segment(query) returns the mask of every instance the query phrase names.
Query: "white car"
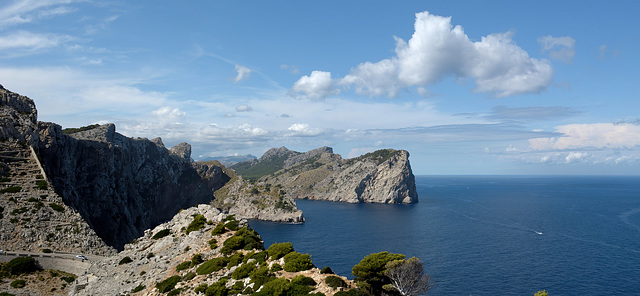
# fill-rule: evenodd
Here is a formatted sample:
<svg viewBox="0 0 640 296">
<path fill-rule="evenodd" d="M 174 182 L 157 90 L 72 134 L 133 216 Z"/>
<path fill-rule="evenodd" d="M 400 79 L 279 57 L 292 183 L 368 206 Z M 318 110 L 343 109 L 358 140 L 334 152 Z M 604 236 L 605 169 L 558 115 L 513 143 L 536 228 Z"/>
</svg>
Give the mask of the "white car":
<svg viewBox="0 0 640 296">
<path fill-rule="evenodd" d="M 77 255 L 76 258 L 83 260 L 89 260 L 83 255 Z"/>
</svg>

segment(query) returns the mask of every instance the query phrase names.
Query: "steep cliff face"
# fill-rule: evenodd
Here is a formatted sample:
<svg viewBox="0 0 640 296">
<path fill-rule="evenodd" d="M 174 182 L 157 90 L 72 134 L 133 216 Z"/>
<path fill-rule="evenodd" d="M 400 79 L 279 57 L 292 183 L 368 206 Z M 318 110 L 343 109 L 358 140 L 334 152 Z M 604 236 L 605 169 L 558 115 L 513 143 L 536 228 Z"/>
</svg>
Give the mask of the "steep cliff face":
<svg viewBox="0 0 640 296">
<path fill-rule="evenodd" d="M 215 178 L 221 176 L 214 173 L 207 179 L 202 179 L 190 161 L 190 146 L 185 143 L 170 151 L 163 146 L 161 140 L 134 139 L 125 137 L 115 132 L 115 127 L 112 123 L 87 130 L 66 135 L 58 124 L 39 122 L 40 138 L 39 149 L 43 164 L 54 188 L 63 198 L 65 203 L 76 209 L 108 244 L 120 249 L 124 244 L 141 235 L 145 229 L 151 228 L 172 217 L 181 209 L 201 203 L 209 203 L 213 198 L 213 191 L 223 185 L 225 180 Z"/>
<path fill-rule="evenodd" d="M 344 160 L 329 147 L 318 148 L 305 153 L 295 152 L 282 147 L 269 150 L 257 161 L 237 164 L 231 167 L 237 170 L 240 175 L 247 175 L 261 182 L 282 187 L 286 197 L 294 199 L 310 199 L 357 203 L 412 203 L 419 202 L 415 185 L 415 178 L 412 172 L 407 151 L 389 149 L 372 152 L 356 158 Z"/>
<path fill-rule="evenodd" d="M 115 249 L 110 247 L 95 233 L 78 212 L 63 203 L 62 199 L 52 188 L 46 175 L 43 171 L 35 152 L 31 147 L 38 144 L 39 138 L 37 130 L 37 112 L 33 100 L 9 91 L 0 86 L 0 245 L 5 250 L 21 250 L 40 252 L 44 249 L 67 252 L 107 255 L 115 253 Z"/>
</svg>

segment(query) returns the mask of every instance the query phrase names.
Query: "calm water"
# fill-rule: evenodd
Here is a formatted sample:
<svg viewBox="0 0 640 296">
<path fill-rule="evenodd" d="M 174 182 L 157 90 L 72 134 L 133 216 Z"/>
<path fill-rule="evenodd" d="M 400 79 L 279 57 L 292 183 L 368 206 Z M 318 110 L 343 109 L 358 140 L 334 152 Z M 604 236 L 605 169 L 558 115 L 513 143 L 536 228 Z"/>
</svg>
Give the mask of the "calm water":
<svg viewBox="0 0 640 296">
<path fill-rule="evenodd" d="M 423 261 L 426 270 L 438 284 L 429 295 L 531 295 L 544 288 L 552 295 L 640 295 L 640 177 L 512 177 L 498 176 L 448 177 L 420 176 L 416 178 L 420 202 L 413 205 L 395 205 L 349 204 L 300 200 L 297 206 L 304 211 L 307 223 L 300 225 L 292 225 L 253 221 L 249 224 L 261 234 L 267 247 L 274 242 L 291 241 L 298 252 L 310 253 L 317 267 L 330 266 L 337 274 L 352 277 L 350 268 L 370 253 L 385 251 L 419 257 Z"/>
</svg>

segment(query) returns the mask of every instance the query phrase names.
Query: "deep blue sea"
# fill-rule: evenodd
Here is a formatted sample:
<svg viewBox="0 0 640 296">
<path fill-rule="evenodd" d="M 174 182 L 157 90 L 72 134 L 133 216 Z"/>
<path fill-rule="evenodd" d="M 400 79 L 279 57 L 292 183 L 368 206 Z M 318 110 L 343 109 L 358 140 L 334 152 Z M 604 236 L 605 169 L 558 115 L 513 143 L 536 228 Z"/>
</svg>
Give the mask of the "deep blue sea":
<svg viewBox="0 0 640 296">
<path fill-rule="evenodd" d="M 436 286 L 428 295 L 533 295 L 536 291 L 544 289 L 551 295 L 640 295 L 640 177 L 494 176 L 416 176 L 419 203 L 411 205 L 350 204 L 301 200 L 296 203 L 304 212 L 306 223 L 298 225 L 251 221 L 250 225 L 260 233 L 267 247 L 274 242 L 292 242 L 296 251 L 311 254 L 315 265 L 319 267 L 330 266 L 336 273 L 352 278 L 351 268 L 367 254 L 384 251 L 418 257 L 423 261 L 426 272 L 436 281 Z"/>
</svg>

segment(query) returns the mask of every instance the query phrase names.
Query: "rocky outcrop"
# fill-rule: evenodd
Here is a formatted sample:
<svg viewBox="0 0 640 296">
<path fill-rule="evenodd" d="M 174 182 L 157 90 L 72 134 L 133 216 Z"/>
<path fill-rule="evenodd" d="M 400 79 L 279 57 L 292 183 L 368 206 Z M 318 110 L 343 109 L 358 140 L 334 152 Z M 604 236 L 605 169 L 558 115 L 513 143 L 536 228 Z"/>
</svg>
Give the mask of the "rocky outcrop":
<svg viewBox="0 0 640 296">
<path fill-rule="evenodd" d="M 40 122 L 39 127 L 40 135 L 39 150 L 43 160 L 44 167 L 55 189 L 64 199 L 65 203 L 77 210 L 100 236 L 110 245 L 120 249 L 127 242 L 141 235 L 143 231 L 169 219 L 180 210 L 201 203 L 209 203 L 213 198 L 213 191 L 224 184 L 222 180 L 203 180 L 190 162 L 190 146 L 184 143 L 172 151 L 167 150 L 160 140 L 135 139 L 126 137 L 116 132 L 113 124 L 104 125 L 88 130 L 66 135 L 58 124 Z"/>
<path fill-rule="evenodd" d="M 281 186 L 286 197 L 294 199 L 310 199 L 357 203 L 414 203 L 418 202 L 415 180 L 409 161 L 409 155 L 408 151 L 388 149 L 375 151 L 356 158 L 344 160 L 329 147 L 318 148 L 305 153 L 299 153 L 282 147 L 269 150 L 257 161 L 249 163 L 242 163 L 232 166 L 239 174 L 253 177 L 262 182 L 276 186 Z"/>
<path fill-rule="evenodd" d="M 171 289 L 175 295 L 197 295 L 196 288 L 204 287 L 199 295 L 203 295 L 207 286 L 221 284 L 228 290 L 237 290 L 228 294 L 236 294 L 249 295 L 259 290 L 266 281 L 266 277 L 291 279 L 296 276 L 303 275 L 312 278 L 317 284 L 312 287 L 312 293 L 320 292 L 330 296 L 341 290 L 347 290 L 355 286 L 351 280 L 341 277 L 347 283 L 345 288 L 330 288 L 324 279 L 336 275 L 320 273 L 320 269 L 314 267 L 303 271 L 288 272 L 280 269 L 285 265 L 284 258 L 270 258 L 261 243 L 250 246 L 238 246 L 238 232 L 253 233 L 245 220 L 238 220 L 208 205 L 199 205 L 180 212 L 173 219 L 144 232 L 143 236 L 131 243 L 126 245 L 123 251 L 116 255 L 99 261 L 94 261 L 85 274 L 79 276 L 68 295 L 165 295 Z M 177 279 L 175 286 L 162 292 L 157 288 L 157 284 L 171 278 Z M 234 224 L 238 227 L 225 227 L 226 233 L 212 233 L 220 223 L 225 225 Z M 217 260 L 221 262 L 218 268 L 205 271 L 204 266 Z M 189 227 L 199 214 L 204 220 L 200 227 Z M 237 246 L 229 253 L 222 249 Z M 244 275 L 240 275 L 239 269 L 248 270 Z M 248 241 L 246 233 L 242 241 Z M 166 235 L 160 236 L 163 231 Z M 214 295 L 227 295 L 223 293 Z M 230 240 L 235 242 L 226 243 Z"/>
<path fill-rule="evenodd" d="M 24 145 L 31 146 L 38 142 L 37 121 L 37 112 L 34 101 L 27 97 L 8 91 L 0 84 L 0 140 L 6 142 L 18 142 Z"/>
<path fill-rule="evenodd" d="M 106 255 L 115 253 L 115 249 L 107 246 L 78 212 L 64 203 L 60 195 L 55 192 L 41 166 L 32 145 L 37 146 L 39 142 L 39 135 L 37 131 L 37 113 L 34 102 L 29 98 L 10 92 L 0 86 L 0 237 L 0 244 L 4 250 L 39 252 L 46 249 L 54 251 Z"/>
</svg>

